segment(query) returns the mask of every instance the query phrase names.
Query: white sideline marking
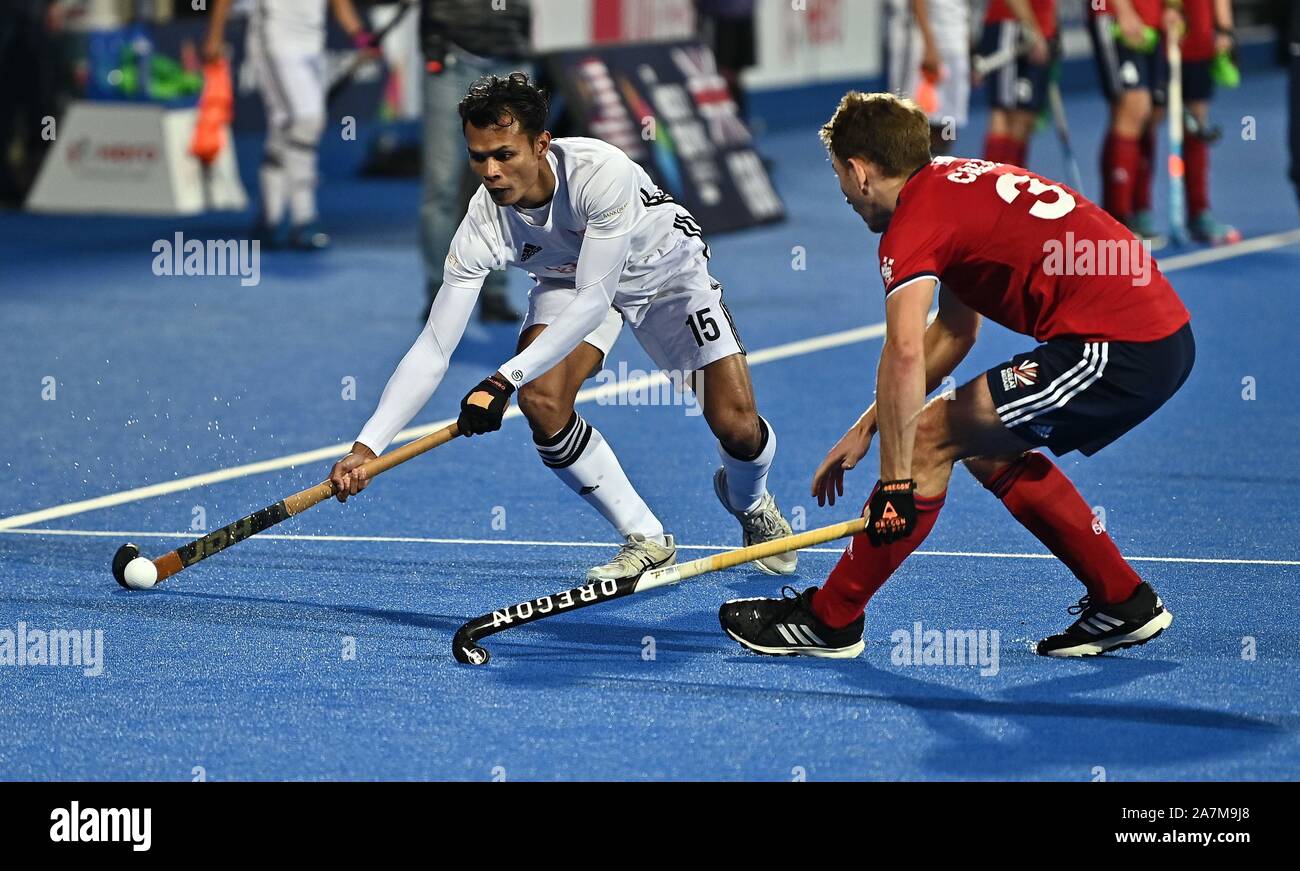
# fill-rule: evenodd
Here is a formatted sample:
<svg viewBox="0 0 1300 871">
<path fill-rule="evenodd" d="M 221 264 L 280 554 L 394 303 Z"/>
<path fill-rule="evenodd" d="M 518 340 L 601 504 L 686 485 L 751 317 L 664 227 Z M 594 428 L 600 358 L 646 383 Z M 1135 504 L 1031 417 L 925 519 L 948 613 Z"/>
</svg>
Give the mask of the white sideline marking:
<svg viewBox="0 0 1300 871">
<path fill-rule="evenodd" d="M 19 528 L 32 524 L 208 485 L 265 472 L 336 459 L 350 450 L 352 443 L 348 442 L 313 450 L 145 486 L 0 519 L 0 531 Z M 857 343 L 884 336 L 885 323 L 879 323 L 788 343 L 750 353 L 748 357 L 749 366 L 753 366 L 836 347 Z M 665 384 L 668 380 L 661 372 L 654 373 L 621 383 L 606 384 L 584 389 L 577 394 L 575 405 L 617 396 L 622 393 Z M 394 444 L 413 440 L 441 429 L 455 422 L 455 417 L 403 430 L 395 437 Z M 513 406 L 505 413 L 505 419 L 521 416 L 520 408 Z"/>
<path fill-rule="evenodd" d="M 0 518 L 0 531 L 16 529 L 32 524 L 271 471 L 337 458 L 351 448 L 351 442 L 227 468 L 16 515 Z M 1234 244 L 1155 260 L 1163 273 L 1168 273 L 1237 257 L 1276 249 L 1300 242 L 1300 228 L 1257 237 Z M 884 335 L 885 323 L 879 323 L 779 345 L 748 354 L 748 362 L 752 366 L 878 338 Z M 657 373 L 621 384 L 608 384 L 582 390 L 578 393 L 575 404 L 616 396 L 620 393 L 663 384 L 668 379 Z M 410 441 L 433 432 L 455 422 L 453 418 L 403 430 L 395 437 L 394 444 Z M 521 416 L 518 407 L 513 405 L 505 414 L 506 419 Z"/>
<path fill-rule="evenodd" d="M 569 541 L 443 538 L 411 536 L 376 536 L 261 533 L 244 541 L 275 540 L 321 542 L 380 543 L 408 543 L 454 545 L 545 547 L 557 548 L 590 548 L 613 549 L 615 543 L 596 541 Z M 124 540 L 138 538 L 194 539 L 195 532 L 167 532 L 37 529 L 7 529 L 0 533 L 45 536 L 102 537 Z M 1125 555 L 1125 559 L 1133 561 L 1203 564 L 1282 566 L 1300 566 L 1300 560 L 1244 559 L 1230 558 L 1131 556 Z M 1003 559 L 1056 559 L 1051 553 L 932 551 L 917 550 L 913 555 L 922 556 Z M 677 549 L 724 552 L 735 548 L 727 545 L 693 545 L 677 544 Z M 840 554 L 841 548 L 815 547 L 805 548 L 800 552 Z"/>
<path fill-rule="evenodd" d="M 1173 256 L 1166 259 L 1156 256 L 1156 261 L 1161 271 L 1166 273 L 1194 267 L 1237 257 L 1276 249 L 1300 242 L 1300 229 L 1285 231 L 1252 238 L 1236 243 Z"/>
</svg>

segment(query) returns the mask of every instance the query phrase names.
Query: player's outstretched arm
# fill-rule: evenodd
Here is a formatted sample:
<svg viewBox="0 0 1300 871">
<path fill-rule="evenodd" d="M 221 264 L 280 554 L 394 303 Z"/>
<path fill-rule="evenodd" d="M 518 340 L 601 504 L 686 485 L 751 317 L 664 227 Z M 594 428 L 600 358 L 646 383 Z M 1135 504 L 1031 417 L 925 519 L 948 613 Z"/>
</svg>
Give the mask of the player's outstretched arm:
<svg viewBox="0 0 1300 871">
<path fill-rule="evenodd" d="M 911 479 L 912 451 L 917 422 L 926 397 L 926 321 L 935 290 L 935 282 L 929 278 L 893 290 L 886 301 L 886 339 L 878 366 L 877 389 L 877 424 L 881 445 L 881 479 L 886 481 Z"/>
<path fill-rule="evenodd" d="M 437 294 L 425 326 L 388 381 L 375 411 L 358 436 L 350 453 L 338 461 L 331 470 L 330 479 L 336 483 L 336 497 L 342 502 L 364 489 L 369 482 L 359 465 L 385 451 L 393 439 L 427 403 L 440 384 L 448 368 L 451 354 L 460 340 L 475 306 L 480 288 L 460 286 L 444 283 Z"/>
<path fill-rule="evenodd" d="M 1031 45 L 1029 56 L 1031 62 L 1040 65 L 1046 64 L 1050 59 L 1050 51 L 1045 38 L 1039 27 L 1031 5 L 1030 0 L 1008 0 L 1008 4 Z"/>
<path fill-rule="evenodd" d="M 967 355 L 975 343 L 981 321 L 980 315 L 962 303 L 946 289 L 940 289 L 938 317 L 926 328 L 924 339 L 925 372 L 925 391 L 927 395 L 939 387 Z M 877 408 L 874 402 L 828 453 L 814 475 L 812 493 L 820 506 L 833 505 L 844 492 L 844 473 L 853 469 L 866 456 L 877 430 Z"/>
<path fill-rule="evenodd" d="M 214 0 L 209 16 L 209 23 L 201 52 L 204 61 L 214 61 L 222 57 L 224 53 L 224 44 L 225 24 L 227 20 L 232 0 Z"/>
</svg>

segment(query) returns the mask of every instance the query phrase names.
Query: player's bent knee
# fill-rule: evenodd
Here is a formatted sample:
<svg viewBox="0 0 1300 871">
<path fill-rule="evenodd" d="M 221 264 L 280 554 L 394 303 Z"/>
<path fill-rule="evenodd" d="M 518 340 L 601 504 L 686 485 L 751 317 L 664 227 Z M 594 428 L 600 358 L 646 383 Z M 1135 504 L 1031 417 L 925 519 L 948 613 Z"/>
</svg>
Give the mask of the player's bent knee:
<svg viewBox="0 0 1300 871">
<path fill-rule="evenodd" d="M 573 412 L 573 403 L 567 400 L 557 392 L 536 386 L 536 381 L 522 386 L 517 395 L 518 405 L 534 432 L 549 437 L 566 425 Z"/>
<path fill-rule="evenodd" d="M 762 426 L 755 408 L 752 403 L 737 403 L 727 405 L 709 414 L 708 421 L 711 430 L 717 439 L 730 454 L 737 457 L 746 457 L 759 453 L 762 445 Z"/>
<path fill-rule="evenodd" d="M 987 485 L 1001 474 L 1009 465 L 1018 460 L 1020 455 L 992 457 L 988 456 L 972 457 L 962 460 L 963 464 L 973 477 L 982 484 Z"/>
<path fill-rule="evenodd" d="M 326 120 L 323 115 L 296 117 L 287 128 L 288 138 L 292 146 L 314 148 L 320 139 L 325 127 Z"/>
</svg>

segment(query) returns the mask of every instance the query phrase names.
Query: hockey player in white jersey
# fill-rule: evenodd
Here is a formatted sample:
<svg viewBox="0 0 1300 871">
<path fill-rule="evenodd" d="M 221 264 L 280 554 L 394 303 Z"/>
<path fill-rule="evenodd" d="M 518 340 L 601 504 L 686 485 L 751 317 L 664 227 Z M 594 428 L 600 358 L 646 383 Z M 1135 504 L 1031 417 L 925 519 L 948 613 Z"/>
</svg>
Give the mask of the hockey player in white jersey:
<svg viewBox="0 0 1300 871">
<path fill-rule="evenodd" d="M 261 200 L 259 218 L 252 234 L 267 248 L 287 246 L 311 251 L 329 246 L 329 237 L 320 225 L 316 202 L 318 144 L 326 123 L 325 49 L 327 4 L 359 50 L 374 51 L 373 40 L 350 0 L 247 0 L 248 24 L 246 48 L 266 111 L 267 137 L 259 177 Z M 204 50 L 205 59 L 217 58 L 223 53 L 224 28 L 233 0 L 214 0 Z"/>
<path fill-rule="evenodd" d="M 613 145 L 587 138 L 553 138 L 545 130 L 548 98 L 521 73 L 477 81 L 459 107 L 471 166 L 482 182 L 451 245 L 441 286 L 421 335 L 398 366 L 348 456 L 335 463 L 330 476 L 342 501 L 368 485 L 360 465 L 381 452 L 432 396 L 463 333 L 488 271 L 510 265 L 528 271 L 535 282 L 516 353 L 462 399 L 459 426 L 465 436 L 496 431 L 515 392 L 542 461 L 609 521 L 626 543 L 609 563 L 589 570 L 590 580 L 629 577 L 676 561 L 675 542 L 629 481 L 608 442 L 573 409 L 581 384 L 598 370 L 625 322 L 656 365 L 694 385 L 722 459 L 713 481 L 717 497 L 741 523 L 745 544 L 770 540 L 792 532 L 765 485 L 776 449 L 776 433 L 757 411 L 743 348 L 722 299 L 721 286 L 707 273 L 708 250 L 690 213 L 657 187 L 643 169 Z M 780 575 L 796 571 L 795 552 L 757 561 L 759 569 Z"/>
<path fill-rule="evenodd" d="M 888 0 L 886 33 L 888 86 L 893 93 L 913 99 L 926 112 L 931 124 L 932 151 L 935 155 L 952 153 L 958 131 L 966 126 L 968 119 L 970 87 L 970 0 Z"/>
</svg>

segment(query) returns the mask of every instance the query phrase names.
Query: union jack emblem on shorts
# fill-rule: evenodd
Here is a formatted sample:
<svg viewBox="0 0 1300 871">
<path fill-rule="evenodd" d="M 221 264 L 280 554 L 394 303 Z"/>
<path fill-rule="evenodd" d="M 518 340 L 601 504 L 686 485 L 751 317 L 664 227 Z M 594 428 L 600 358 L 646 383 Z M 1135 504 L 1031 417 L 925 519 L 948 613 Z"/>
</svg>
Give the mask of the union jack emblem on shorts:
<svg viewBox="0 0 1300 871">
<path fill-rule="evenodd" d="M 1004 389 L 1010 390 L 1023 386 L 1030 386 L 1036 383 L 1038 376 L 1038 365 L 1036 361 L 1027 360 L 1019 364 L 1005 368 L 1000 372 Z"/>
</svg>

